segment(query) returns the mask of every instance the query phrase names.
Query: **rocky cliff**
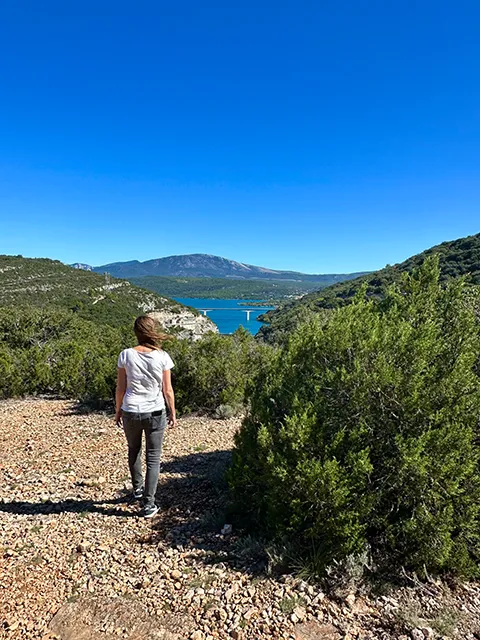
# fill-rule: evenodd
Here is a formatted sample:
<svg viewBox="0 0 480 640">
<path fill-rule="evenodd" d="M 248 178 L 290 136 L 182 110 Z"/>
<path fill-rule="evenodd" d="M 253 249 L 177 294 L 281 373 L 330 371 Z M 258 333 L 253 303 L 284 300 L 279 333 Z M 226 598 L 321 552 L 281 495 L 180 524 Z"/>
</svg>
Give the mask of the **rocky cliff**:
<svg viewBox="0 0 480 640">
<path fill-rule="evenodd" d="M 157 320 L 166 331 L 170 331 L 174 330 L 179 337 L 197 340 L 207 333 L 212 332 L 218 333 L 218 327 L 213 323 L 211 319 L 202 315 L 198 315 L 187 308 L 173 311 L 168 309 L 153 311 L 148 314 Z"/>
</svg>

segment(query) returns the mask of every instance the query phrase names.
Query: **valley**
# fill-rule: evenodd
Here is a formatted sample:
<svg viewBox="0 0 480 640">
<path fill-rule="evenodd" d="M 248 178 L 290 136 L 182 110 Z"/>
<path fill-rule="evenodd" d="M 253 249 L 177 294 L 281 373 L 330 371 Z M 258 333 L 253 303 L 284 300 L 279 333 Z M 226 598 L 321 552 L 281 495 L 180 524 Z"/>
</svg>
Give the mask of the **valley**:
<svg viewBox="0 0 480 640">
<path fill-rule="evenodd" d="M 50 260 L 0 256 L 0 421 L 4 422 L 3 491 L 0 513 L 5 555 L 0 575 L 16 596 L 5 600 L 7 637 L 31 638 L 76 633 L 84 611 L 105 606 L 117 626 L 136 611 L 149 628 L 179 640 L 216 638 L 308 640 L 311 636 L 368 640 L 447 637 L 472 640 L 480 630 L 477 581 L 480 552 L 480 507 L 478 423 L 480 392 L 478 370 L 480 302 L 480 238 L 479 234 L 439 245 L 394 266 L 323 288 L 319 282 L 174 276 L 142 276 L 131 281 Z M 119 351 L 135 343 L 131 320 L 140 313 L 151 313 L 167 333 L 165 347 L 175 363 L 172 375 L 180 421 L 178 429 L 168 434 L 158 500 L 163 508 L 152 524 L 140 518 L 124 498 L 128 491 L 124 442 L 111 420 Z M 277 294 L 278 306 L 265 312 L 245 295 L 258 290 Z M 245 318 L 246 330 L 224 329 L 216 311 Z M 203 297 L 172 296 L 178 283 L 192 294 L 202 288 Z M 45 608 L 30 585 L 49 593 L 50 608 Z M 98 631 L 94 614 L 85 632 Z M 27 520 L 26 545 L 18 536 Z M 15 430 L 19 446 L 10 445 Z"/>
</svg>

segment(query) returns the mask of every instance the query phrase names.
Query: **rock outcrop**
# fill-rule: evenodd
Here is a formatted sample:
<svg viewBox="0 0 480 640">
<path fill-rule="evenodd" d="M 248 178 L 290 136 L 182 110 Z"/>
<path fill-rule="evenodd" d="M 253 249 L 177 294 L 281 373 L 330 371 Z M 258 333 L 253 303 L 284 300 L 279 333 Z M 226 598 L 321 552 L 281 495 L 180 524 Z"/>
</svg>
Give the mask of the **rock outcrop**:
<svg viewBox="0 0 480 640">
<path fill-rule="evenodd" d="M 196 313 L 184 307 L 179 307 L 174 310 L 166 309 L 150 312 L 149 315 L 159 322 L 162 327 L 167 331 L 176 330 L 179 337 L 197 340 L 209 332 L 213 332 L 218 333 L 218 327 L 214 324 L 210 318 Z"/>
</svg>

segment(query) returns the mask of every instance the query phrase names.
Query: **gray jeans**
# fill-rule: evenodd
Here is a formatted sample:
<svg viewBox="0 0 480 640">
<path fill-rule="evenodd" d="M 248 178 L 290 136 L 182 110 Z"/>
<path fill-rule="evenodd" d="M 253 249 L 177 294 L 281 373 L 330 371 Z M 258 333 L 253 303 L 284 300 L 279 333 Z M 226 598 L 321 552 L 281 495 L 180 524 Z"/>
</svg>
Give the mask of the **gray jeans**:
<svg viewBox="0 0 480 640">
<path fill-rule="evenodd" d="M 165 408 L 157 416 L 150 413 L 135 413 L 122 411 L 124 430 L 128 444 L 128 462 L 134 491 L 139 491 L 144 485 L 144 502 L 146 509 L 154 506 L 160 468 L 160 461 L 164 437 L 167 423 Z M 142 435 L 145 431 L 146 451 L 146 469 L 145 486 L 143 481 L 142 464 Z"/>
</svg>

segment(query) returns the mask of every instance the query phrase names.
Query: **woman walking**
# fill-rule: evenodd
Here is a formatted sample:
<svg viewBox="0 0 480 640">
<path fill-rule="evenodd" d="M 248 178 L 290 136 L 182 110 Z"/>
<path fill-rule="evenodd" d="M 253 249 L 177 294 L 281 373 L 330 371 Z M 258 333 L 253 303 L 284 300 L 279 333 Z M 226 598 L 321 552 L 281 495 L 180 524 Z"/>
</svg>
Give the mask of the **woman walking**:
<svg viewBox="0 0 480 640">
<path fill-rule="evenodd" d="M 174 365 L 170 355 L 161 349 L 161 340 L 167 337 L 159 333 L 156 322 L 151 317 L 143 315 L 135 319 L 134 328 L 138 343 L 136 347 L 123 350 L 119 355 L 116 395 L 116 424 L 123 427 L 128 444 L 128 459 L 133 488 L 134 499 L 143 499 L 144 505 L 143 515 L 147 518 L 153 517 L 158 511 L 155 501 L 163 442 L 167 424 L 166 401 L 169 411 L 168 424 L 172 427 L 176 426 L 175 398 L 171 382 L 171 369 Z M 146 475 L 144 484 L 142 469 L 142 436 L 145 432 L 146 456 Z"/>
</svg>

